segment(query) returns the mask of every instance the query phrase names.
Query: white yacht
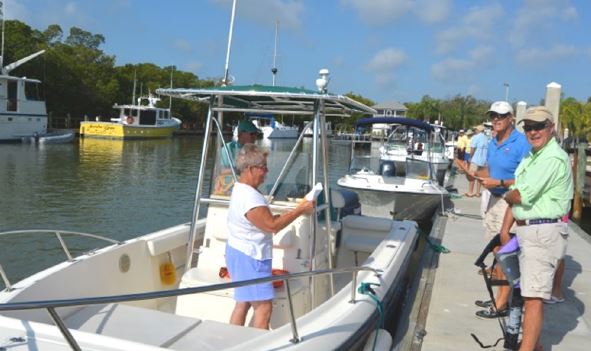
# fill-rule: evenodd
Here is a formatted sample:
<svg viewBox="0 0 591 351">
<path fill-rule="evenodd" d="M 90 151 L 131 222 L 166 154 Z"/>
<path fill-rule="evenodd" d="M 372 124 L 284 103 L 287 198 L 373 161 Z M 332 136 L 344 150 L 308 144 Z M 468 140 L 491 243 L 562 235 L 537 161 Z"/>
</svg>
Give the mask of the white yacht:
<svg viewBox="0 0 591 351">
<path fill-rule="evenodd" d="M 0 294 L 0 346 L 12 350 L 176 350 L 275 350 L 380 349 L 390 349 L 392 339 L 383 326 L 397 316 L 392 310 L 400 305 L 401 287 L 417 238 L 417 222 L 353 215 L 342 218 L 331 216 L 330 207 L 344 207 L 343 197 L 330 189 L 328 178 L 328 161 L 323 152 L 328 146 L 324 125 L 326 114 L 346 116 L 354 112 L 372 114 L 372 109 L 346 97 L 325 92 L 327 80 L 319 79 L 319 91 L 280 87 L 232 86 L 197 89 L 158 89 L 157 94 L 210 103 L 206 119 L 205 136 L 214 132 L 218 137 L 204 138 L 191 223 L 178 225 L 122 242 L 106 239 L 110 245 L 72 258 L 68 247 L 79 240 L 69 235 L 95 236 L 82 233 L 51 231 L 67 260 L 15 283 L 0 269 L 6 288 Z M 205 194 L 207 158 L 214 156 L 208 150 L 225 150 L 220 147 L 224 111 L 238 113 L 248 111 L 266 113 L 278 110 L 287 115 L 302 115 L 312 119 L 317 136 L 309 146 L 300 135 L 291 152 L 277 151 L 270 152 L 268 165 L 281 165 L 282 169 L 271 169 L 264 184 L 258 189 L 267 197 L 272 212 L 278 214 L 296 207 L 299 201 L 318 181 L 324 184 L 324 202 L 318 203 L 316 214 L 301 217 L 273 237 L 273 267 L 281 275 L 257 280 L 232 282 L 220 274 L 225 265 L 224 252 L 227 236 L 228 195 Z M 276 286 L 270 331 L 228 324 L 233 305 L 233 287 L 272 280 L 283 281 Z M 0 239 L 9 235 L 17 239 L 23 231 L 0 233 Z M 198 218 L 201 209 L 206 207 L 206 217 Z"/>
<path fill-rule="evenodd" d="M 250 113 L 245 116 L 252 121 L 255 126 L 261 131 L 263 139 L 297 139 L 299 135 L 298 127 L 290 126 L 280 122 L 275 118 L 273 114 Z M 237 138 L 237 126 L 235 126 L 233 132 L 234 137 Z"/>
<path fill-rule="evenodd" d="M 366 147 L 359 147 L 358 143 L 353 140 L 349 173 L 338 180 L 338 186 L 355 191 L 359 196 L 363 213 L 374 216 L 398 219 L 429 220 L 436 209 L 444 207 L 444 198 L 450 196 L 443 186 L 445 174 L 449 161 L 445 155 L 444 144 L 437 137 L 432 126 L 424 122 L 407 118 L 387 117 L 361 118 L 357 123 L 357 128 L 377 123 L 392 125 L 392 129 L 386 142 L 379 141 L 363 142 Z"/>
<path fill-rule="evenodd" d="M 47 131 L 47 113 L 45 103 L 41 97 L 40 90 L 41 81 L 35 79 L 23 77 L 18 77 L 10 75 L 11 71 L 19 66 L 44 53 L 44 49 L 40 51 L 1 68 L 0 81 L 0 142 L 20 142 L 22 137 L 31 137 L 35 135 L 44 135 Z"/>
</svg>

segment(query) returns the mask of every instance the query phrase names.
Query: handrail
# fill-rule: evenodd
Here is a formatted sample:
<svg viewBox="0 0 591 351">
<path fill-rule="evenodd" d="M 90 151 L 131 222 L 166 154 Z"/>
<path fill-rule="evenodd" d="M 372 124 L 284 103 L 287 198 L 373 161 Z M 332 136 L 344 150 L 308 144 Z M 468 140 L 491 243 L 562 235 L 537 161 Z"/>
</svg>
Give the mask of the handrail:
<svg viewBox="0 0 591 351">
<path fill-rule="evenodd" d="M 27 234 L 40 234 L 45 235 L 50 234 L 54 234 L 57 238 L 68 261 L 73 261 L 71 254 L 65 242 L 62 237 L 63 234 L 80 236 L 93 238 L 96 239 L 106 241 L 113 244 L 120 245 L 123 243 L 120 241 L 94 234 L 79 232 L 62 230 L 48 229 L 33 229 L 31 230 L 20 230 L 0 232 L 0 236 L 8 235 Z M 8 277 L 0 265 L 0 276 L 9 292 L 12 288 L 12 287 Z"/>
<path fill-rule="evenodd" d="M 105 296 L 68 299 L 46 300 L 31 301 L 7 303 L 0 303 L 0 311 L 11 311 L 41 309 L 47 309 L 62 334 L 71 346 L 73 350 L 80 350 L 80 349 L 70 332 L 54 309 L 56 308 L 100 304 L 145 300 L 209 292 L 275 281 L 280 280 L 284 282 L 288 291 L 287 295 L 290 313 L 290 318 L 293 337 L 290 342 L 297 343 L 301 340 L 298 334 L 294 312 L 292 298 L 289 285 L 289 280 L 293 279 L 323 275 L 345 273 L 352 273 L 351 290 L 351 296 L 350 303 L 355 303 L 357 279 L 357 274 L 361 271 L 369 271 L 374 273 L 379 278 L 381 270 L 365 266 L 356 266 L 354 267 L 349 267 L 300 272 L 241 281 L 186 288 L 181 288 L 170 290 L 164 290 L 141 293 Z"/>
</svg>

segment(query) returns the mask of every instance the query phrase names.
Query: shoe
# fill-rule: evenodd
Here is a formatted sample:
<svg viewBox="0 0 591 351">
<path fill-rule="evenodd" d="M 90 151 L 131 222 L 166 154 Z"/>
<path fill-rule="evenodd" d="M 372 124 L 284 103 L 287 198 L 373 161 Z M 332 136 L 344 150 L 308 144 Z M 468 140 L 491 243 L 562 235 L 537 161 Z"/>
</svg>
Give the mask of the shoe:
<svg viewBox="0 0 591 351">
<path fill-rule="evenodd" d="M 487 319 L 492 319 L 500 317 L 506 317 L 508 314 L 508 309 L 506 308 L 501 310 L 495 311 L 492 307 L 492 306 L 487 309 L 478 311 L 476 312 L 476 316 L 480 318 Z"/>
<path fill-rule="evenodd" d="M 547 304 L 554 304 L 561 303 L 565 301 L 565 299 L 564 297 L 560 298 L 553 296 L 552 295 L 550 299 L 544 299 L 543 302 Z"/>
<path fill-rule="evenodd" d="M 492 300 L 476 300 L 475 303 L 476 306 L 483 308 L 487 308 L 492 307 L 493 303 Z"/>
</svg>

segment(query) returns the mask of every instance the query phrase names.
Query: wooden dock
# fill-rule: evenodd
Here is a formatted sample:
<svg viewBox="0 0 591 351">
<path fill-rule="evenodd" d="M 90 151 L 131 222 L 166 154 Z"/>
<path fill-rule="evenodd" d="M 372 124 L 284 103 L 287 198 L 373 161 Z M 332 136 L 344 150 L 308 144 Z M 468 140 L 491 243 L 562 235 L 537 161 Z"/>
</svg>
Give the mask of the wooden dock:
<svg viewBox="0 0 591 351">
<path fill-rule="evenodd" d="M 476 317 L 475 312 L 481 309 L 474 304 L 475 300 L 488 300 L 488 295 L 483 278 L 474 263 L 485 246 L 484 231 L 480 214 L 480 198 L 460 198 L 452 199 L 456 213 L 437 217 L 430 234 L 452 252 L 445 254 L 431 253 L 424 256 L 416 281 L 411 289 L 410 300 L 403 312 L 403 321 L 395 335 L 394 350 L 444 351 L 449 350 L 483 350 L 469 334 L 474 333 L 485 345 L 494 344 L 502 335 L 497 319 L 485 320 Z M 591 339 L 591 236 L 571 222 L 569 226 L 570 234 L 566 258 L 566 270 L 563 283 L 563 290 L 566 298 L 565 302 L 546 306 L 541 342 L 545 351 L 574 350 L 589 350 Z M 460 195 L 467 191 L 467 181 L 463 175 L 459 175 L 454 183 Z M 485 350 L 503 350 L 503 341 L 496 346 Z M 490 256 L 486 262 L 490 266 Z"/>
</svg>

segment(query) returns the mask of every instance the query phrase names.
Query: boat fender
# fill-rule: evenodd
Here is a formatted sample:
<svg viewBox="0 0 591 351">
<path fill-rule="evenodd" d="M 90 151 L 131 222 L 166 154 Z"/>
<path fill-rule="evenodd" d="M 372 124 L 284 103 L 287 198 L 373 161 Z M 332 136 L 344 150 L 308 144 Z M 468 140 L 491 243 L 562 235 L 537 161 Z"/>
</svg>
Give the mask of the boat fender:
<svg viewBox="0 0 591 351">
<path fill-rule="evenodd" d="M 126 120 L 128 125 L 130 125 L 134 123 L 134 118 L 131 116 L 127 116 Z"/>
<path fill-rule="evenodd" d="M 168 261 L 161 264 L 159 268 L 160 273 L 160 277 L 162 284 L 167 285 L 171 285 L 175 284 L 177 279 L 176 268 L 172 261 L 170 254 L 169 253 Z"/>
</svg>

